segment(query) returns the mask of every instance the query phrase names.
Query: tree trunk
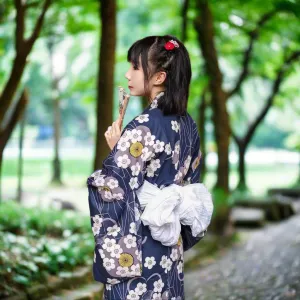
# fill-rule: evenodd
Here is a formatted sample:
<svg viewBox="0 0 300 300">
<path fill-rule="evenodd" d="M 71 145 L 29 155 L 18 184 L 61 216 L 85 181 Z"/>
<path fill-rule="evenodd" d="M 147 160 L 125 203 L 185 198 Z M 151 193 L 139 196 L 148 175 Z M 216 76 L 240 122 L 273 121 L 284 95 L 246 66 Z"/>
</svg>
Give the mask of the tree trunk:
<svg viewBox="0 0 300 300">
<path fill-rule="evenodd" d="M 29 101 L 28 98 L 28 93 L 26 89 L 25 88 L 15 106 L 12 110 L 9 120 L 6 119 L 6 121 L 4 125 L 4 129 L 0 132 L 0 169 L 2 173 L 3 154 L 4 150 L 4 149 L 16 125 L 23 114 Z M 2 199 L 1 188 L 1 182 L 2 176 L 0 179 L 0 199 Z"/>
<path fill-rule="evenodd" d="M 48 53 L 49 51 L 50 64 L 51 84 L 53 99 L 52 97 L 53 105 L 53 117 L 54 139 L 54 150 L 53 169 L 53 174 L 51 182 L 58 185 L 62 185 L 61 174 L 61 163 L 59 155 L 60 143 L 60 136 L 61 120 L 60 113 L 61 115 L 60 106 L 60 101 L 59 82 L 62 78 L 57 78 L 54 72 L 53 58 L 54 50 L 54 42 L 52 41 L 50 36 L 47 43 Z"/>
<path fill-rule="evenodd" d="M 199 128 L 201 143 L 201 154 L 202 152 L 201 161 L 201 181 L 204 182 L 206 173 L 207 173 L 206 158 L 206 135 L 205 126 L 206 120 L 205 115 L 207 107 L 207 101 L 206 97 L 207 92 L 205 87 L 201 97 L 201 102 L 199 108 L 199 121 L 198 119 Z"/>
<path fill-rule="evenodd" d="M 197 4 L 199 15 L 196 19 L 194 24 L 196 29 L 200 46 L 205 62 L 206 71 L 209 76 L 209 84 L 211 96 L 211 103 L 213 114 L 213 118 L 215 137 L 217 148 L 218 159 L 216 188 L 220 188 L 227 193 L 229 192 L 229 145 L 231 132 L 228 113 L 226 108 L 227 94 L 222 88 L 223 78 L 219 66 L 217 54 L 214 43 L 213 19 L 207 0 L 200 0 Z"/>
<path fill-rule="evenodd" d="M 62 185 L 61 174 L 61 162 L 59 154 L 60 144 L 60 135 L 61 137 L 60 130 L 61 126 L 60 109 L 60 100 L 59 96 L 58 96 L 53 99 L 53 107 L 54 125 L 53 123 L 54 129 L 54 150 L 53 171 L 53 176 L 51 182 L 57 184 Z"/>
<path fill-rule="evenodd" d="M 20 128 L 19 147 L 19 152 L 18 171 L 18 185 L 17 196 L 16 201 L 20 203 L 22 202 L 22 190 L 23 170 L 23 153 L 24 135 L 26 123 L 26 108 L 20 123 Z"/>
<path fill-rule="evenodd" d="M 21 53 L 23 54 L 17 54 L 17 55 L 14 60 L 12 70 L 9 78 L 0 97 L 0 125 L 4 122 L 5 115 L 14 96 L 21 79 L 26 63 L 27 54 L 25 53 Z"/>
<path fill-rule="evenodd" d="M 239 153 L 238 172 L 239 176 L 239 180 L 237 188 L 242 191 L 248 190 L 247 189 L 246 177 L 245 160 L 245 156 L 247 144 L 243 141 L 239 141 L 238 144 Z"/>
<path fill-rule="evenodd" d="M 102 168 L 102 162 L 106 157 L 110 149 L 107 144 L 105 139 L 104 134 L 107 129 L 112 123 L 114 83 L 115 46 L 116 44 L 116 0 L 98 0 L 101 5 L 100 12 L 102 28 L 101 33 L 99 59 L 99 64 L 97 92 L 97 125 L 95 154 L 94 165 L 94 170 Z"/>
</svg>

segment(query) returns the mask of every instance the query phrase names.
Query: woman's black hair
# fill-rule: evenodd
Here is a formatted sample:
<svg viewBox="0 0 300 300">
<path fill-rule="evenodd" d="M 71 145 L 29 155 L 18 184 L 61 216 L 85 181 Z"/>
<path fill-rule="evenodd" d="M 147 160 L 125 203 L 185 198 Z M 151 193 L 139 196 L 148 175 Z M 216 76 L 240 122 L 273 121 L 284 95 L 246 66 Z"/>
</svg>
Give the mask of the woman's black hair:
<svg viewBox="0 0 300 300">
<path fill-rule="evenodd" d="M 177 115 L 182 115 L 186 113 L 189 93 L 189 86 L 192 74 L 190 60 L 188 52 L 184 45 L 176 37 L 169 35 L 162 36 L 149 36 L 137 41 L 129 48 L 127 56 L 127 61 L 132 63 L 134 67 L 139 68 L 139 58 L 141 58 L 141 62 L 145 77 L 144 87 L 145 85 L 146 96 L 150 97 L 150 92 L 148 88 L 148 80 L 157 72 L 162 71 L 166 71 L 166 78 L 164 82 L 165 86 L 165 92 L 162 101 L 158 101 L 158 106 L 162 111 L 164 115 L 176 114 Z M 176 41 L 180 46 L 171 50 L 166 50 L 164 46 L 170 40 Z"/>
</svg>

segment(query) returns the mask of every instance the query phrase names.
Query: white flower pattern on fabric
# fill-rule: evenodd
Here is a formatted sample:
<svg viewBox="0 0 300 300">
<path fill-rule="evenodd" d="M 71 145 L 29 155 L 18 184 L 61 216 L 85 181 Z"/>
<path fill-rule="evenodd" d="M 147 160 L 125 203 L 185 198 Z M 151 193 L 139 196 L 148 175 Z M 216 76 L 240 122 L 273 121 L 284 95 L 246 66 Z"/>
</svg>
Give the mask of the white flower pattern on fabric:
<svg viewBox="0 0 300 300">
<path fill-rule="evenodd" d="M 111 252 L 113 249 L 116 243 L 116 240 L 114 239 L 105 238 L 103 246 L 103 250 L 104 249 L 109 252 Z"/>
<path fill-rule="evenodd" d="M 139 184 L 138 186 L 138 177 L 132 177 L 129 182 L 129 184 L 132 190 L 133 189 L 138 188 Z"/>
<path fill-rule="evenodd" d="M 123 250 L 119 244 L 118 244 L 114 245 L 114 246 L 111 252 L 111 257 L 113 257 L 120 258 L 120 254 L 123 253 Z"/>
<path fill-rule="evenodd" d="M 172 125 L 172 129 L 177 132 L 180 130 L 180 126 L 178 122 L 177 121 L 173 121 L 172 119 L 171 123 Z"/>
<path fill-rule="evenodd" d="M 149 114 L 144 114 L 140 115 L 134 119 L 136 120 L 140 123 L 148 122 L 149 120 Z"/>
<path fill-rule="evenodd" d="M 104 258 L 103 263 L 104 266 L 107 271 L 109 271 L 115 268 L 115 266 L 114 259 Z"/>
<path fill-rule="evenodd" d="M 178 251 L 175 247 L 175 250 L 173 247 L 172 252 L 170 256 L 173 261 L 176 261 L 178 258 Z"/>
<path fill-rule="evenodd" d="M 154 292 L 158 292 L 161 293 L 164 286 L 164 284 L 160 278 L 157 282 L 156 280 L 153 285 L 154 285 Z"/>
<path fill-rule="evenodd" d="M 165 145 L 165 152 L 169 155 L 172 153 L 171 144 L 169 143 Z"/>
<path fill-rule="evenodd" d="M 137 243 L 136 245 L 136 237 L 132 235 L 128 234 L 130 235 L 128 235 L 124 238 L 124 242 L 127 248 L 129 248 L 129 249 L 133 247 L 136 247 Z"/>
<path fill-rule="evenodd" d="M 147 290 L 147 285 L 144 283 L 140 283 L 142 282 L 138 283 L 135 289 L 135 292 L 139 295 L 140 295 L 144 294 Z"/>
<path fill-rule="evenodd" d="M 136 163 L 136 164 L 131 167 L 132 175 L 134 176 L 138 176 L 138 174 L 139 174 L 141 170 L 141 166 L 139 162 Z"/>
<path fill-rule="evenodd" d="M 113 225 L 115 226 L 109 227 L 107 229 L 107 233 L 108 235 L 112 235 L 112 236 L 116 237 L 120 231 L 120 227 L 117 226 L 117 225 Z"/>
<path fill-rule="evenodd" d="M 137 300 L 141 298 L 139 297 L 138 293 L 134 290 L 130 290 L 128 296 L 127 294 L 127 299 L 133 300 Z"/>
<path fill-rule="evenodd" d="M 138 142 L 142 140 L 142 131 L 137 129 L 133 129 L 131 133 L 131 141 L 134 143 Z"/>
<path fill-rule="evenodd" d="M 133 234 L 137 234 L 136 223 L 132 222 L 131 224 L 130 222 L 130 227 L 129 232 Z"/>
<path fill-rule="evenodd" d="M 118 157 L 118 164 L 117 162 L 118 167 L 125 168 L 127 168 L 131 162 L 127 154 L 123 154 L 125 155 Z"/>
<path fill-rule="evenodd" d="M 144 266 L 149 269 L 152 269 L 153 266 L 156 265 L 156 261 L 154 256 L 150 257 L 146 257 L 145 260 Z"/>
<path fill-rule="evenodd" d="M 150 146 L 154 145 L 155 137 L 154 135 L 153 135 L 149 132 L 148 131 L 144 138 L 145 144 L 146 146 Z"/>
</svg>

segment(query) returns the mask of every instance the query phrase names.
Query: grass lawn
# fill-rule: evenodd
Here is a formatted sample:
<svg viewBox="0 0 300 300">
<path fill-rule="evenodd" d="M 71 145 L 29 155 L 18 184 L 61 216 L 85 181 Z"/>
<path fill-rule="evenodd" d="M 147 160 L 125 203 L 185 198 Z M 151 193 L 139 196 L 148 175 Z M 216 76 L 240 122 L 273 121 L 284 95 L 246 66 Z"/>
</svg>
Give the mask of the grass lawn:
<svg viewBox="0 0 300 300">
<path fill-rule="evenodd" d="M 289 164 L 279 164 L 275 165 L 247 165 L 247 182 L 254 195 L 263 195 L 268 188 L 275 187 L 284 187 L 292 185 L 296 181 L 298 174 L 298 166 Z M 52 171 L 51 161 L 48 159 L 41 159 L 31 160 L 27 159 L 24 163 L 24 167 L 23 171 L 25 175 L 23 182 L 23 187 L 25 191 L 31 192 L 38 191 L 47 186 L 50 181 Z M 62 161 L 62 169 L 63 173 L 62 178 L 66 186 L 75 186 L 85 188 L 86 186 L 86 178 L 93 172 L 91 159 L 75 159 L 73 160 L 66 160 Z M 16 189 L 17 183 L 17 160 L 13 159 L 5 159 L 3 164 L 2 179 L 2 188 L 4 195 L 10 193 Z M 215 171 L 210 169 L 205 179 L 205 183 L 209 189 L 212 187 L 216 179 Z M 230 176 L 230 186 L 233 190 L 236 185 L 238 180 L 238 174 L 235 166 L 232 166 Z"/>
</svg>

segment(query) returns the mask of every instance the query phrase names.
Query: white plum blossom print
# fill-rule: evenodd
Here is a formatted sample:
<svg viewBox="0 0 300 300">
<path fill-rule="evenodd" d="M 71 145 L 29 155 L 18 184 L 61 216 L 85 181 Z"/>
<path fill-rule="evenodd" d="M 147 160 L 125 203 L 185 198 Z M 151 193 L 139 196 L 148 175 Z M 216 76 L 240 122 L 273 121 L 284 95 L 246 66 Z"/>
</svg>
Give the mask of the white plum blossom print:
<svg viewBox="0 0 300 300">
<path fill-rule="evenodd" d="M 99 176 L 101 177 L 97 177 L 94 181 L 95 185 L 98 186 L 104 186 L 105 182 L 104 176 Z"/>
<path fill-rule="evenodd" d="M 127 267 L 123 267 L 119 266 L 118 265 L 116 274 L 122 277 L 128 276 L 127 275 L 129 271 L 129 268 Z"/>
<path fill-rule="evenodd" d="M 114 259 L 106 258 L 104 258 L 103 261 L 103 265 L 107 271 L 109 271 L 115 268 L 115 266 Z"/>
<path fill-rule="evenodd" d="M 99 234 L 100 232 L 100 226 L 98 226 L 94 224 L 94 227 L 93 225 L 92 229 L 94 236 Z"/>
<path fill-rule="evenodd" d="M 92 219 L 94 223 L 94 225 L 99 226 L 97 227 L 101 227 L 102 226 L 103 218 L 100 217 L 100 215 L 96 215 L 92 217 Z"/>
<path fill-rule="evenodd" d="M 177 154 L 181 153 L 180 152 L 180 145 L 178 142 L 175 146 L 174 152 Z"/>
<path fill-rule="evenodd" d="M 116 284 L 120 283 L 121 282 L 117 279 L 113 278 L 114 279 L 108 278 L 107 280 L 109 284 L 113 285 Z"/>
<path fill-rule="evenodd" d="M 136 247 L 137 246 L 136 241 L 136 237 L 129 234 L 130 235 L 128 235 L 124 238 L 124 242 L 127 248 L 128 248 Z"/>
<path fill-rule="evenodd" d="M 164 284 L 160 278 L 157 282 L 156 280 L 153 285 L 154 285 L 154 292 L 158 292 L 161 293 L 164 286 Z"/>
<path fill-rule="evenodd" d="M 174 180 L 177 181 L 178 181 L 182 178 L 183 174 L 182 172 L 178 171 L 178 172 L 175 176 Z"/>
<path fill-rule="evenodd" d="M 138 182 L 138 177 L 132 177 L 129 182 L 129 184 L 132 190 L 133 189 L 137 188 L 139 187 Z"/>
<path fill-rule="evenodd" d="M 94 263 L 96 263 L 96 253 L 94 251 Z"/>
<path fill-rule="evenodd" d="M 162 141 L 157 140 L 155 144 L 154 143 L 153 147 L 156 153 L 158 153 L 164 151 L 164 144 L 166 144 Z"/>
<path fill-rule="evenodd" d="M 161 293 L 153 293 L 152 298 L 152 300 L 162 300 L 161 295 Z"/>
<path fill-rule="evenodd" d="M 132 134 L 131 130 L 127 129 L 125 131 L 120 138 L 121 138 L 128 141 L 131 139 Z"/>
<path fill-rule="evenodd" d="M 148 122 L 149 120 L 149 114 L 144 114 L 140 115 L 134 119 L 136 120 L 140 123 Z"/>
<path fill-rule="evenodd" d="M 137 234 L 136 223 L 135 222 L 131 222 L 130 225 L 130 227 L 129 232 L 133 234 Z"/>
<path fill-rule="evenodd" d="M 166 268 L 165 272 L 170 271 L 172 266 L 172 262 L 170 258 L 168 258 L 166 264 Z"/>
<path fill-rule="evenodd" d="M 139 172 L 140 174 L 141 166 L 139 162 L 136 163 L 136 164 L 131 167 L 132 175 L 134 176 L 138 176 Z"/>
<path fill-rule="evenodd" d="M 106 258 L 105 257 L 104 251 L 101 249 L 99 249 L 99 253 L 102 259 Z"/>
<path fill-rule="evenodd" d="M 111 290 L 111 284 L 106 284 L 106 288 L 107 290 Z"/>
<path fill-rule="evenodd" d="M 142 139 L 142 130 L 138 129 L 133 129 L 131 132 L 131 139 L 132 143 L 140 142 Z"/>
<path fill-rule="evenodd" d="M 140 264 L 135 264 L 137 265 L 133 265 L 129 268 L 131 268 L 132 275 L 139 275 L 140 273 Z"/>
<path fill-rule="evenodd" d="M 114 257 L 119 258 L 121 253 L 123 253 L 123 250 L 119 244 L 115 244 L 113 247 L 112 251 L 111 252 L 111 257 Z"/>
<path fill-rule="evenodd" d="M 172 119 L 171 123 L 172 125 L 172 129 L 177 132 L 179 131 L 180 127 L 179 123 L 177 121 L 173 121 Z"/>
<path fill-rule="evenodd" d="M 117 226 L 117 225 L 113 225 L 115 226 L 109 227 L 107 229 L 107 233 L 108 235 L 112 235 L 112 236 L 116 237 L 120 231 L 120 227 Z"/>
<path fill-rule="evenodd" d="M 119 200 L 121 200 L 125 197 L 121 194 L 123 193 L 114 193 L 113 196 L 114 199 Z"/>
<path fill-rule="evenodd" d="M 142 149 L 142 153 L 141 157 L 143 161 L 148 161 L 153 157 L 154 157 L 155 154 L 150 150 L 146 147 Z"/>
<path fill-rule="evenodd" d="M 122 151 L 126 151 L 130 146 L 130 144 L 128 140 L 129 139 L 126 139 L 122 137 L 121 137 L 118 142 L 117 145 L 117 149 Z"/>
<path fill-rule="evenodd" d="M 182 273 L 183 269 L 183 263 L 180 261 L 177 266 L 178 273 Z"/>
<path fill-rule="evenodd" d="M 92 175 L 90 176 L 95 178 L 100 176 L 102 172 L 102 170 L 96 170 L 95 172 L 91 174 Z"/>
<path fill-rule="evenodd" d="M 152 166 L 150 165 L 148 165 L 146 169 L 147 175 L 149 177 L 154 177 L 154 170 Z"/>
<path fill-rule="evenodd" d="M 155 257 L 151 256 L 153 257 L 146 257 L 145 260 L 144 266 L 149 269 L 152 269 L 153 266 L 157 264 L 156 263 Z"/>
<path fill-rule="evenodd" d="M 113 197 L 111 191 L 104 191 L 104 197 L 109 200 L 111 200 Z"/>
<path fill-rule="evenodd" d="M 110 189 L 113 189 L 119 186 L 119 184 L 117 180 L 115 179 L 110 179 L 107 183 L 107 184 Z"/>
<path fill-rule="evenodd" d="M 165 145 L 165 152 L 168 154 L 166 155 L 170 155 L 172 152 L 172 151 L 170 143 L 169 143 Z"/>
<path fill-rule="evenodd" d="M 145 145 L 146 146 L 152 146 L 154 145 L 155 135 L 153 135 L 149 132 L 148 131 L 144 137 Z"/>
<path fill-rule="evenodd" d="M 178 258 L 178 251 L 175 247 L 174 249 L 173 247 L 172 252 L 170 256 L 173 261 L 176 261 Z"/>
<path fill-rule="evenodd" d="M 128 296 L 127 294 L 127 299 L 132 300 L 136 300 L 140 299 L 140 298 L 136 291 L 134 290 L 130 290 Z"/>
<path fill-rule="evenodd" d="M 116 245 L 116 240 L 114 239 L 105 238 L 103 246 L 102 245 L 103 249 L 104 249 L 109 252 L 111 252 L 113 250 L 115 243 Z"/>
<path fill-rule="evenodd" d="M 147 285 L 144 283 L 139 282 L 136 287 L 135 290 L 135 292 L 139 295 L 140 295 L 144 294 L 147 290 Z"/>
<path fill-rule="evenodd" d="M 163 267 L 161 268 L 166 268 L 167 258 L 168 260 L 167 256 L 163 255 L 161 258 L 160 265 Z"/>
<path fill-rule="evenodd" d="M 118 167 L 125 168 L 127 168 L 131 162 L 131 161 L 128 156 L 127 154 L 122 155 L 124 156 L 120 156 L 116 159 L 118 160 L 117 163 Z"/>
<path fill-rule="evenodd" d="M 152 167 L 153 171 L 155 171 L 161 167 L 160 160 L 161 159 L 154 159 L 156 160 L 151 160 L 150 165 Z"/>
<path fill-rule="evenodd" d="M 138 248 L 135 252 L 135 254 L 138 260 L 141 261 L 142 259 L 142 251 L 139 251 Z"/>
</svg>

